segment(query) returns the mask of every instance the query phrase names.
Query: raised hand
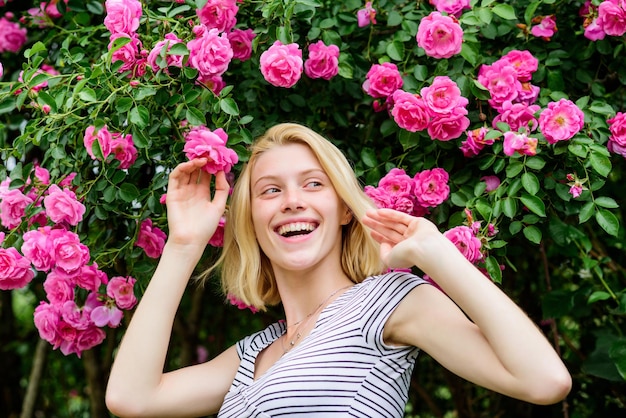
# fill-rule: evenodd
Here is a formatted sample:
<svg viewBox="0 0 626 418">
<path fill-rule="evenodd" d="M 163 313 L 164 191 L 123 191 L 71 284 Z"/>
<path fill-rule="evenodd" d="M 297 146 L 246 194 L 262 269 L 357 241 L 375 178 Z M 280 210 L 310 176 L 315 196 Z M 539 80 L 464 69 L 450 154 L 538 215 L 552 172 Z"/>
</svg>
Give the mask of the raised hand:
<svg viewBox="0 0 626 418">
<path fill-rule="evenodd" d="M 224 213 L 229 190 L 229 185 L 223 172 L 218 172 L 215 176 L 215 189 L 211 198 L 211 180 L 213 176 L 202 171 L 201 167 L 207 163 L 206 158 L 200 158 L 179 164 L 171 173 L 169 178 L 166 201 L 169 230 L 168 242 L 185 245 L 198 245 L 205 246 L 217 228 L 220 218 Z"/>
<path fill-rule="evenodd" d="M 369 210 L 362 220 L 365 225 L 371 229 L 371 235 L 381 245 L 381 258 L 386 265 L 391 268 L 409 268 L 413 266 L 421 267 L 421 260 L 425 260 L 429 257 L 428 250 L 429 243 L 438 240 L 445 239 L 433 223 L 424 218 L 416 217 L 397 211 L 389 209 Z"/>
</svg>

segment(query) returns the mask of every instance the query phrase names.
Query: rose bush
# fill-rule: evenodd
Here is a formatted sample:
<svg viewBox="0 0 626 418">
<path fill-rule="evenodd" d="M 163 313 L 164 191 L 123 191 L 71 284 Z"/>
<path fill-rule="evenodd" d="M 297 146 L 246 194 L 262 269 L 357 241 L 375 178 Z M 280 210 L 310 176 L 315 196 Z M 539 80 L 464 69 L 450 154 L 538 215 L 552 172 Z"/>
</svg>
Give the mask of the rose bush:
<svg viewBox="0 0 626 418">
<path fill-rule="evenodd" d="M 229 0 L 109 0 L 22 2 L 0 1 L 0 288 L 3 324 L 16 324 L 0 335 L 4 370 L 15 369 L 3 387 L 19 401 L 34 354 L 34 342 L 39 338 L 69 357 L 49 357 L 50 373 L 69 367 L 80 369 L 74 354 L 83 356 L 86 375 L 54 385 L 41 381 L 41 390 L 60 402 L 68 391 L 88 385 L 90 390 L 71 395 L 77 409 L 91 407 L 91 416 L 105 416 L 100 391 L 121 330 L 154 269 L 168 233 L 164 205 L 168 171 L 187 158 L 207 157 L 206 172 L 227 171 L 232 181 L 247 158 L 246 145 L 275 122 L 301 121 L 332 139 L 352 161 L 367 193 L 378 204 L 432 219 L 465 255 L 518 301 L 555 344 L 574 375 L 575 388 L 565 404 L 541 410 L 547 416 L 612 416 L 625 405 L 626 341 L 623 335 L 626 310 L 623 179 L 626 168 L 626 70 L 625 59 L 626 5 L 622 0 L 563 2 L 552 0 L 496 1 L 492 0 L 409 2 L 397 0 L 364 1 L 274 0 L 255 2 Z M 188 324 L 175 323 L 172 366 L 195 362 L 197 351 L 216 353 L 280 313 L 249 314 L 225 304 L 213 289 L 192 289 L 183 301 L 181 314 Z M 531 416 L 538 411 L 458 381 L 421 359 L 415 374 L 407 416 L 443 416 L 452 411 L 461 416 Z M 204 266 L 214 259 L 222 240 L 223 223 L 207 247 Z M 42 401 L 38 407 L 55 416 L 65 413 Z M 8 416 L 21 406 L 7 405 Z"/>
</svg>

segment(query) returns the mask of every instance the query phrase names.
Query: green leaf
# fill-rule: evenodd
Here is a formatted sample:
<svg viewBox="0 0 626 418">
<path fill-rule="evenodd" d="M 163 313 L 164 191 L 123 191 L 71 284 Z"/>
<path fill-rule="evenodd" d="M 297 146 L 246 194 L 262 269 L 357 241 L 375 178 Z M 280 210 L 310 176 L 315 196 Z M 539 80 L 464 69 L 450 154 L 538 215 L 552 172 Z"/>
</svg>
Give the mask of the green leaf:
<svg viewBox="0 0 626 418">
<path fill-rule="evenodd" d="M 541 230 L 537 227 L 533 225 L 525 227 L 524 226 L 523 232 L 524 236 L 531 242 L 536 244 L 540 243 L 542 238 L 542 234 Z"/>
<path fill-rule="evenodd" d="M 598 152 L 592 151 L 590 155 L 590 161 L 591 165 L 597 173 L 603 176 L 603 177 L 607 177 L 611 171 L 612 165 L 610 159 L 604 155 Z"/>
<path fill-rule="evenodd" d="M 612 344 L 609 351 L 609 355 L 612 360 L 614 360 L 617 369 L 622 378 L 622 379 L 626 380 L 626 338 L 622 337 L 617 341 Z"/>
<path fill-rule="evenodd" d="M 148 109 L 142 105 L 132 108 L 129 115 L 129 119 L 132 124 L 136 125 L 141 128 L 146 128 L 149 124 L 150 114 Z"/>
<path fill-rule="evenodd" d="M 586 222 L 594 215 L 596 207 L 595 206 L 594 202 L 590 201 L 585 204 L 581 209 L 579 213 L 579 223 L 581 224 Z"/>
<path fill-rule="evenodd" d="M 523 194 L 520 197 L 521 202 L 532 212 L 542 217 L 546 217 L 545 207 L 544 203 L 539 197 L 527 194 Z"/>
<path fill-rule="evenodd" d="M 597 197 L 594 202 L 598 206 L 606 208 L 618 208 L 619 206 L 617 202 L 612 198 L 611 197 L 601 196 L 602 197 Z"/>
<path fill-rule="evenodd" d="M 488 256 L 485 262 L 485 267 L 489 275 L 493 281 L 497 283 L 501 283 L 502 279 L 502 271 L 498 262 L 493 256 Z"/>
<path fill-rule="evenodd" d="M 524 166 L 521 162 L 517 161 L 513 161 L 511 162 L 510 162 L 506 169 L 506 174 L 507 178 L 511 178 L 515 177 L 523 170 Z"/>
<path fill-rule="evenodd" d="M 504 215 L 511 219 L 514 218 L 517 212 L 517 201 L 513 198 L 509 197 L 505 197 L 507 198 L 502 199 L 503 205 L 503 211 Z"/>
<path fill-rule="evenodd" d="M 515 20 L 517 19 L 514 8 L 511 6 L 507 4 L 497 4 L 492 8 L 493 13 L 503 18 L 504 19 L 511 20 Z"/>
<path fill-rule="evenodd" d="M 546 163 L 543 158 L 536 156 L 532 156 L 534 157 L 529 157 L 525 162 L 525 166 L 532 169 L 537 171 L 542 170 Z"/>
<path fill-rule="evenodd" d="M 527 7 L 524 14 L 524 21 L 527 26 L 530 27 L 532 22 L 532 18 L 535 17 L 535 12 L 538 7 L 541 3 L 540 1 L 532 1 Z"/>
<path fill-rule="evenodd" d="M 87 87 L 83 89 L 78 93 L 79 98 L 85 102 L 89 103 L 91 102 L 95 102 L 98 100 L 97 97 L 96 92 L 92 89 L 88 87 Z"/>
<path fill-rule="evenodd" d="M 403 20 L 403 16 L 399 13 L 393 10 L 389 12 L 389 13 L 387 21 L 387 26 L 394 27 L 392 26 L 397 26 L 401 24 Z"/>
<path fill-rule="evenodd" d="M 9 113 L 13 111 L 15 109 L 16 105 L 16 99 L 13 97 L 8 96 L 10 97 L 6 97 L 1 101 L 0 102 L 0 114 Z"/>
<path fill-rule="evenodd" d="M 138 198 L 140 194 L 138 188 L 134 185 L 127 182 L 122 184 L 118 191 L 119 198 L 128 203 L 132 202 Z"/>
<path fill-rule="evenodd" d="M 540 187 L 539 181 L 536 176 L 532 173 L 526 171 L 521 178 L 522 184 L 525 190 L 532 195 L 534 195 L 539 191 Z"/>
<path fill-rule="evenodd" d="M 463 42 L 461 52 L 461 56 L 473 66 L 477 66 L 479 56 L 480 56 L 479 50 L 474 43 Z"/>
<path fill-rule="evenodd" d="M 121 113 L 124 113 L 131 109 L 134 103 L 132 99 L 128 97 L 120 97 L 120 98 L 116 100 L 115 107 L 116 110 Z"/>
<path fill-rule="evenodd" d="M 186 118 L 190 125 L 195 126 L 206 125 L 206 118 L 204 113 L 198 109 L 194 107 L 189 107 L 186 111 Z"/>
<path fill-rule="evenodd" d="M 619 222 L 616 216 L 611 212 L 605 209 L 599 209 L 595 214 L 595 218 L 598 223 L 602 229 L 608 233 L 609 235 L 616 236 L 618 235 L 619 227 Z"/>
<path fill-rule="evenodd" d="M 587 303 L 591 304 L 598 301 L 607 300 L 611 298 L 611 296 L 608 292 L 600 291 L 594 291 L 589 297 Z"/>
<path fill-rule="evenodd" d="M 371 168 L 376 166 L 378 163 L 376 156 L 376 152 L 372 149 L 367 147 L 362 149 L 361 154 L 361 159 L 364 163 L 367 166 Z"/>
<path fill-rule="evenodd" d="M 388 43 L 386 48 L 386 52 L 392 60 L 397 61 L 402 61 L 404 58 L 404 53 L 405 51 L 403 42 L 398 41 L 395 41 Z"/>
<path fill-rule="evenodd" d="M 234 99 L 230 98 L 225 98 L 220 101 L 220 106 L 221 110 L 225 112 L 227 114 L 233 116 L 238 116 L 240 112 L 237 104 Z"/>
</svg>

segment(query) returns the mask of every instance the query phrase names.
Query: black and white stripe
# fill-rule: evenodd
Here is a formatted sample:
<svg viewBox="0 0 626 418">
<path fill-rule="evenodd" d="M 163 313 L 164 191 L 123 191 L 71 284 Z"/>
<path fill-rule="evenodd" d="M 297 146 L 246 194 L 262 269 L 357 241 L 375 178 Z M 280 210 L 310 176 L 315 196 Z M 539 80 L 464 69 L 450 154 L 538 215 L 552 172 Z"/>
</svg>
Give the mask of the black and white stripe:
<svg viewBox="0 0 626 418">
<path fill-rule="evenodd" d="M 257 355 L 285 332 L 284 322 L 274 323 L 264 330 L 243 339 L 236 346 L 242 362 L 230 390 L 226 396 L 218 417 L 224 418 L 304 416 L 329 417 L 403 417 L 407 399 L 410 379 L 418 352 L 416 347 L 392 347 L 383 343 L 383 328 L 388 318 L 399 303 L 411 290 L 426 281 L 409 273 L 396 272 L 368 278 L 345 292 L 322 311 L 313 330 L 293 349 L 287 353 L 256 381 L 254 381 L 254 363 Z"/>
</svg>

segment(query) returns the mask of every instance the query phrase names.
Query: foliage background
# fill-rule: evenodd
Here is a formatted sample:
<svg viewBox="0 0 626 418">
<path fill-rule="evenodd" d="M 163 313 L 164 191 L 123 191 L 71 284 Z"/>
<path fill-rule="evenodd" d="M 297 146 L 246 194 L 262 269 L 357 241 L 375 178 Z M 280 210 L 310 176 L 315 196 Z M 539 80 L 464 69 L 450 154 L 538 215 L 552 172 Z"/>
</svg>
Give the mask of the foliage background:
<svg viewBox="0 0 626 418">
<path fill-rule="evenodd" d="M 465 33 L 463 53 L 442 61 L 427 57 L 414 41 L 419 21 L 434 9 L 427 1 L 375 1 L 377 24 L 359 29 L 355 12 L 364 6 L 361 1 L 291 0 L 245 1 L 239 4 L 238 27 L 255 29 L 253 58 L 245 62 L 233 61 L 224 77 L 227 86 L 218 97 L 195 83 L 196 72 L 187 68 L 170 75 L 147 73 L 134 88 L 109 59 L 104 2 L 70 0 L 61 18 L 50 20 L 45 28 L 29 27 L 28 42 L 19 54 L 0 54 L 5 72 L 0 84 L 0 181 L 9 175 L 15 188 L 26 183 L 36 160 L 49 169 L 54 180 L 75 171 L 87 212 L 77 231 L 100 266 L 117 275 L 132 275 L 138 279 L 138 297 L 157 263 L 133 245 L 138 221 L 150 217 L 165 230 L 164 207 L 158 202 L 167 182 L 167 171 L 184 159 L 180 121 L 228 131 L 230 144 L 245 162 L 245 145 L 275 122 L 300 121 L 326 135 L 346 153 L 364 184 L 374 185 L 391 167 L 403 167 L 409 174 L 439 166 L 450 172 L 451 198 L 429 216 L 444 230 L 463 223 L 467 207 L 478 220 L 495 223 L 500 232 L 490 244 L 490 254 L 503 268 L 500 286 L 528 312 L 559 350 L 573 376 L 575 386 L 565 403 L 547 407 L 528 405 L 470 385 L 449 374 L 425 355 L 420 357 L 414 374 L 407 416 L 424 417 L 550 417 L 621 416 L 626 410 L 626 343 L 624 317 L 626 313 L 624 223 L 626 161 L 620 155 L 610 155 L 605 148 L 609 133 L 606 120 L 626 108 L 626 60 L 624 37 L 609 37 L 593 43 L 582 36 L 581 1 L 471 1 L 472 7 L 459 18 Z M 541 138 L 537 157 L 506 157 L 498 143 L 475 158 L 464 158 L 458 148 L 463 137 L 449 142 L 433 141 L 424 133 L 403 132 L 385 112 L 376 112 L 361 86 L 372 63 L 390 61 L 398 64 L 407 91 L 417 92 L 437 75 L 449 75 L 469 100 L 471 129 L 490 124 L 495 114 L 486 103 L 487 95 L 475 82 L 479 65 L 495 61 L 510 49 L 529 50 L 540 62 L 532 83 L 541 87 L 540 106 L 564 96 L 578 103 L 586 115 L 584 131 L 568 142 L 550 146 Z M 42 277 L 37 277 L 26 290 L 0 293 L 0 416 L 107 417 L 102 396 L 112 356 L 125 326 L 109 331 L 105 342 L 81 357 L 66 357 L 40 340 L 32 321 L 33 308 L 43 299 Z M 255 315 L 225 304 L 214 283 L 203 289 L 190 285 L 176 320 L 168 369 L 190 364 L 217 353 L 245 335 L 280 317 L 280 310 Z M 340 46 L 340 75 L 328 81 L 303 78 L 291 89 L 271 87 L 259 73 L 259 55 L 277 39 L 305 46 L 319 39 Z M 168 1 L 142 1 L 144 15 L 138 32 L 147 50 L 171 30 L 190 40 L 197 2 L 189 0 L 183 5 Z M 140 155 L 137 161 L 127 172 L 107 163 L 96 170 L 81 141 L 86 127 L 93 124 L 132 134 Z M 520 25 L 531 26 L 533 16 L 555 14 L 559 32 L 549 41 L 527 34 Z M 588 179 L 588 190 L 577 200 L 568 195 L 565 174 L 573 172 Z M 503 181 L 498 191 L 486 194 L 481 177 L 495 174 Z M 4 7 L 19 16 L 39 2 L 15 1 Z M 34 73 L 45 62 L 60 71 L 59 76 L 39 76 Z M 27 88 L 47 79 L 48 88 L 35 94 Z M 2 245 L 19 247 L 19 233 Z M 216 255 L 214 249 L 207 249 L 205 265 Z M 40 111 L 44 103 L 52 107 L 49 115 Z M 23 69 L 25 83 L 16 81 Z"/>
</svg>

